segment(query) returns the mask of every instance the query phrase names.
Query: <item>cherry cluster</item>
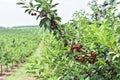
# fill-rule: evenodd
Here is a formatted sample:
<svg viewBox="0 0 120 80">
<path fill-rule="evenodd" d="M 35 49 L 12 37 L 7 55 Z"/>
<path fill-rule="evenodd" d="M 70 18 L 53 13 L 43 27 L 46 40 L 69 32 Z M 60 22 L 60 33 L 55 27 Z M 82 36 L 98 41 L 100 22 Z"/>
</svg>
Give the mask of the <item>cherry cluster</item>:
<svg viewBox="0 0 120 80">
<path fill-rule="evenodd" d="M 93 64 L 97 61 L 99 60 L 96 58 L 96 53 L 93 51 L 91 51 L 90 54 L 86 54 L 88 53 L 82 55 L 82 57 L 81 57 L 77 55 L 73 56 L 76 61 L 83 63 L 87 62 L 91 64 Z M 75 51 L 79 52 L 83 52 L 85 51 L 81 50 L 83 46 L 81 45 L 77 46 L 79 45 L 72 45 L 70 49 L 72 53 L 73 52 Z"/>
<path fill-rule="evenodd" d="M 53 26 L 57 27 L 58 24 L 55 20 L 51 23 L 51 27 L 53 24 Z"/>
<path fill-rule="evenodd" d="M 48 18 L 47 15 L 48 14 L 42 14 L 42 18 L 43 17 L 50 20 L 50 27 L 51 26 L 57 27 L 58 25 L 59 24 L 55 21 L 54 17 L 51 17 L 51 19 Z"/>
<path fill-rule="evenodd" d="M 80 49 L 84 46 L 80 45 L 79 46 L 77 45 L 72 45 L 70 50 L 72 51 L 70 52 L 74 52 L 75 49 L 77 52 L 84 52 Z"/>
<path fill-rule="evenodd" d="M 36 16 L 38 14 L 36 13 L 31 13 L 31 16 Z"/>
<path fill-rule="evenodd" d="M 94 64 L 97 60 L 98 62 L 98 60 L 95 55 L 95 52 L 91 52 L 89 56 L 89 54 L 86 54 L 81 57 L 80 57 L 77 55 L 74 56 L 74 59 L 79 62 L 83 63 L 87 62 L 91 64 Z"/>
<path fill-rule="evenodd" d="M 42 17 L 48 18 L 46 14 L 42 14 Z"/>
</svg>

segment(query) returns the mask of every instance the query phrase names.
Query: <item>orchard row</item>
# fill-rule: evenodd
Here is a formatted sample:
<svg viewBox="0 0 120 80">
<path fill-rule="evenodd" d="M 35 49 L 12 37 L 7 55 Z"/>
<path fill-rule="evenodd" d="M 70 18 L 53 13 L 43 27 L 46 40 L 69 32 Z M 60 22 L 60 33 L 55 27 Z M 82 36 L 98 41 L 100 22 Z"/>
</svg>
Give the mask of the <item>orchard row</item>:
<svg viewBox="0 0 120 80">
<path fill-rule="evenodd" d="M 31 29 L 27 28 L 26 29 L 22 28 L 24 29 L 14 28 L 16 29 L 12 28 L 10 29 L 6 29 L 0 30 L 0 63 L 1 67 L 6 65 L 8 67 L 9 64 L 16 65 L 21 62 L 24 62 L 28 56 L 29 57 L 32 54 L 38 45 L 40 40 L 38 39 L 40 39 L 37 28 L 29 28 Z M 1 72 L 2 74 L 2 71 Z"/>
</svg>

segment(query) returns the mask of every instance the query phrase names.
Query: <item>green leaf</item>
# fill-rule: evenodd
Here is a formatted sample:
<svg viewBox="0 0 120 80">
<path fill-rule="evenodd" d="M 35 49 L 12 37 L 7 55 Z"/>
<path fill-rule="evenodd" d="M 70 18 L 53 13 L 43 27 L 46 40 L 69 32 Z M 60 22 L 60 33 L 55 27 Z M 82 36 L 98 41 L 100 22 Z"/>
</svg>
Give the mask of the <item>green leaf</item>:
<svg viewBox="0 0 120 80">
<path fill-rule="evenodd" d="M 31 14 L 32 11 L 30 10 L 29 9 L 28 14 Z"/>
<path fill-rule="evenodd" d="M 113 56 L 112 60 L 114 61 L 115 59 L 120 57 L 120 54 L 117 54 Z"/>
<path fill-rule="evenodd" d="M 43 24 L 44 26 L 44 22 L 45 24 L 46 20 L 49 20 L 47 18 L 43 18 L 40 22 L 40 26 L 41 28 Z"/>
<path fill-rule="evenodd" d="M 51 8 L 55 7 L 60 4 L 58 3 L 57 3 L 53 5 L 52 4 Z"/>
<path fill-rule="evenodd" d="M 33 7 L 33 3 L 31 2 L 29 3 L 30 7 Z"/>
<path fill-rule="evenodd" d="M 114 55 L 116 53 L 114 52 L 109 52 L 108 55 Z"/>
<path fill-rule="evenodd" d="M 119 26 L 116 31 L 119 35 L 120 33 L 120 26 Z"/>
<path fill-rule="evenodd" d="M 37 21 L 40 17 L 40 16 L 39 14 L 36 18 Z"/>
<path fill-rule="evenodd" d="M 21 8 L 30 8 L 28 6 L 24 6 Z"/>
<path fill-rule="evenodd" d="M 50 2 L 51 4 L 53 0 L 50 0 Z"/>
<path fill-rule="evenodd" d="M 57 11 L 57 9 L 53 10 L 52 10 L 55 14 Z"/>
<path fill-rule="evenodd" d="M 61 18 L 59 17 L 54 18 L 58 21 L 61 21 Z"/>
<path fill-rule="evenodd" d="M 25 13 L 29 11 L 31 9 L 27 9 L 26 8 Z"/>
<path fill-rule="evenodd" d="M 41 3 L 43 2 L 40 0 L 35 0 L 36 2 Z"/>
<path fill-rule="evenodd" d="M 42 9 L 40 13 L 41 15 L 45 13 L 44 9 L 43 11 Z"/>
<path fill-rule="evenodd" d="M 114 45 L 115 39 L 113 36 L 110 40 L 110 42 L 113 46 Z"/>
<path fill-rule="evenodd" d="M 26 3 L 22 2 L 19 2 L 15 4 L 19 5 L 24 5 Z"/>
<path fill-rule="evenodd" d="M 86 77 L 85 80 L 90 80 L 90 77 Z"/>
<path fill-rule="evenodd" d="M 40 3 L 38 6 L 37 4 L 36 10 L 39 10 L 40 6 L 41 7 Z"/>
<path fill-rule="evenodd" d="M 117 4 L 120 4 L 120 2 L 117 2 Z"/>
<path fill-rule="evenodd" d="M 50 26 L 50 23 L 48 19 L 47 18 L 46 22 L 45 22 L 47 27 Z"/>
<path fill-rule="evenodd" d="M 47 14 L 47 16 L 50 20 L 51 19 L 51 15 L 49 14 Z"/>
</svg>

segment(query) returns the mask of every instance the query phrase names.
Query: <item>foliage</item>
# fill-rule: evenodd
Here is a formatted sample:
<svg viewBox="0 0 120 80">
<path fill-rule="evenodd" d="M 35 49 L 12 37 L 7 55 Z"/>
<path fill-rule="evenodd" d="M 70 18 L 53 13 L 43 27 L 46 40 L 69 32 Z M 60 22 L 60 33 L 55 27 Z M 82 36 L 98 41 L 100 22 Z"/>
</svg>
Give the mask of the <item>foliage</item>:
<svg viewBox="0 0 120 80">
<path fill-rule="evenodd" d="M 43 31 L 44 28 L 41 29 L 42 41 L 44 44 L 43 49 L 45 50 L 41 52 L 41 57 L 33 58 L 32 57 L 31 66 L 28 67 L 30 73 L 31 72 L 37 75 L 37 79 L 40 80 L 91 80 L 97 80 L 95 79 L 104 80 L 119 80 L 120 78 L 120 70 L 119 66 L 120 62 L 119 57 L 120 59 L 120 26 L 119 22 L 120 22 L 119 18 L 115 15 L 116 8 L 114 7 L 117 3 L 116 4 L 113 0 L 113 4 L 107 4 L 111 6 L 104 10 L 102 10 L 106 12 L 99 13 L 101 12 L 99 6 L 98 8 L 96 3 L 95 2 L 96 7 L 91 3 L 90 5 L 93 10 L 93 14 L 87 14 L 84 12 L 78 12 L 74 13 L 74 18 L 67 23 L 65 24 L 59 25 L 59 34 L 54 35 L 49 33 L 51 32 L 49 28 L 44 32 Z M 38 2 L 42 3 L 42 2 L 42 0 L 37 1 L 37 0 L 34 1 Z M 44 2 L 47 3 L 47 1 L 43 1 Z M 100 17 L 97 15 L 100 14 Z M 46 6 L 44 3 L 44 6 Z M 51 5 L 51 3 L 48 4 Z M 94 18 L 97 17 L 96 19 Z"/>
<path fill-rule="evenodd" d="M 90 7 L 93 12 L 92 16 L 91 17 L 93 18 L 90 18 L 94 21 L 97 21 L 105 19 L 109 19 L 108 18 L 112 21 L 110 22 L 114 22 L 115 21 L 113 17 L 111 19 L 111 16 L 115 16 L 120 18 L 119 15 L 120 13 L 116 12 L 117 10 L 117 5 L 120 3 L 115 0 L 104 0 L 103 4 L 99 4 L 97 1 L 99 0 L 92 0 L 89 4 Z M 108 13 L 112 12 L 111 13 L 111 14 Z"/>
<path fill-rule="evenodd" d="M 46 29 L 47 28 L 51 30 L 55 30 L 58 29 L 58 24 L 61 20 L 60 16 L 59 18 L 57 14 L 57 9 L 54 8 L 59 4 L 57 3 L 53 4 L 53 0 L 33 0 L 35 1 L 31 0 L 30 1 L 27 5 L 27 2 L 24 0 L 22 0 L 16 4 L 21 5 L 22 5 L 22 8 L 26 8 L 25 12 L 27 12 L 32 16 L 37 16 L 36 19 L 39 19 L 40 17 L 40 24 L 39 22 L 40 27 L 44 27 Z"/>
<path fill-rule="evenodd" d="M 30 56 L 34 51 L 38 45 L 39 43 L 39 38 L 40 40 L 38 32 L 36 32 L 37 28 L 33 28 L 23 29 L 15 28 L 17 29 L 11 28 L 13 29 L 5 29 L 0 31 L 0 65 L 9 65 L 10 63 L 15 64 L 26 61 L 26 58 Z"/>
</svg>

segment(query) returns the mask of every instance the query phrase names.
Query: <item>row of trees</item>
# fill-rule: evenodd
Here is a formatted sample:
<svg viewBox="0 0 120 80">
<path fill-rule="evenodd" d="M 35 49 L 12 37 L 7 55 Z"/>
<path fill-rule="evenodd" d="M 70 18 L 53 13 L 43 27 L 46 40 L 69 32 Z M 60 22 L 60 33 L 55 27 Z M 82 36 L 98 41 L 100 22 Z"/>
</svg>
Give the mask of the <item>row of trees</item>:
<svg viewBox="0 0 120 80">
<path fill-rule="evenodd" d="M 11 68 L 12 67 L 14 66 L 12 65 L 16 65 L 21 62 L 24 62 L 26 59 L 26 57 L 30 56 L 34 51 L 38 45 L 39 44 L 39 40 L 41 38 L 37 37 L 39 36 L 37 31 L 36 33 L 37 28 L 35 29 L 30 28 L 32 29 L 27 28 L 29 29 L 5 29 L 0 31 L 0 58 L 1 72 L 2 74 L 3 68 L 2 70 L 2 66 L 6 66 L 6 70 L 8 70 L 8 66 L 11 64 L 12 64 Z"/>
</svg>

